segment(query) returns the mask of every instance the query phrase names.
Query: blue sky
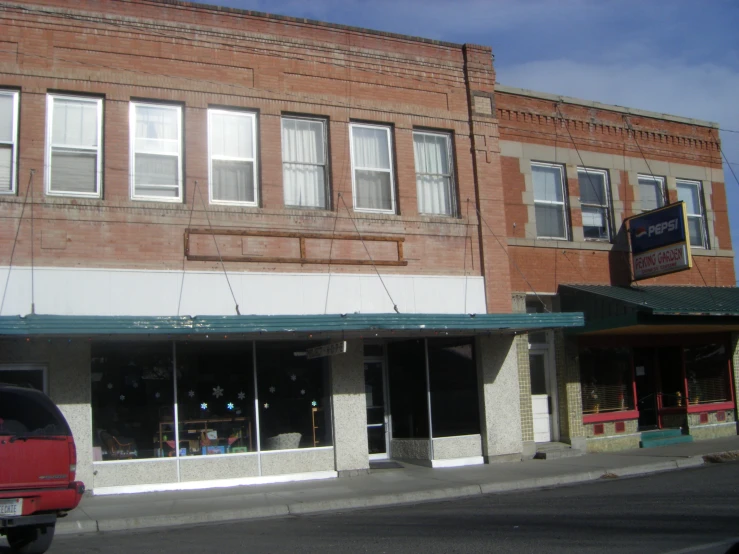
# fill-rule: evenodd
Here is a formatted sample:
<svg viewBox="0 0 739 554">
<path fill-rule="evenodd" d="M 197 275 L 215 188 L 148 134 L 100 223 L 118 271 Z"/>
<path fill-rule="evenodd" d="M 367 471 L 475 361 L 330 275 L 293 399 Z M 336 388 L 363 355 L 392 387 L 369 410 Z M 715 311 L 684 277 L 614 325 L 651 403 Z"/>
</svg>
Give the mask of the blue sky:
<svg viewBox="0 0 739 554">
<path fill-rule="evenodd" d="M 523 0 L 253 0 L 206 0 L 205 3 L 357 26 L 460 43 L 468 42 L 492 46 L 498 82 L 507 85 L 718 122 L 720 126 L 723 151 L 739 177 L 739 3 L 735 0 Z M 729 204 L 733 246 L 739 250 L 739 184 L 725 163 L 724 176 Z M 735 266 L 739 276 L 739 259 L 735 259 Z"/>
</svg>

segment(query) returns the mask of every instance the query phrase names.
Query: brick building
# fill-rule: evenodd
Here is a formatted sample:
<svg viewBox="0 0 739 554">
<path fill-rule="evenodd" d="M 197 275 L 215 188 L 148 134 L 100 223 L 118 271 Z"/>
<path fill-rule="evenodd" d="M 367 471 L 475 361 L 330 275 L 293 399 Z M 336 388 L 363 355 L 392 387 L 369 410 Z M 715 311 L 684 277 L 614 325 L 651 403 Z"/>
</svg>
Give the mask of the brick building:
<svg viewBox="0 0 739 554">
<path fill-rule="evenodd" d="M 328 477 L 367 470 L 371 459 L 389 457 L 440 467 L 533 456 L 538 443 L 562 440 L 579 449 L 629 447 L 640 440 L 640 425 L 634 357 L 648 355 L 616 328 L 592 338 L 597 317 L 586 297 L 632 291 L 628 247 L 620 227 L 624 218 L 664 203 L 692 199 L 695 269 L 651 280 L 658 285 L 687 285 L 725 295 L 733 308 L 686 327 L 683 313 L 653 329 L 668 356 L 676 354 L 684 334 L 711 327 L 695 346 L 721 344 L 724 373 L 706 369 L 715 389 L 707 406 L 660 406 L 658 425 L 705 437 L 736 431 L 731 358 L 737 351 L 739 304 L 730 287 L 735 281 L 716 125 L 495 85 L 491 49 L 169 0 L 83 0 L 70 7 L 60 0 L 0 3 L 0 274 L 6 282 L 0 308 L 0 378 L 43 387 L 66 413 L 77 438 L 80 477 L 97 493 Z M 583 357 L 608 356 L 607 348 L 617 349 L 624 365 L 596 388 L 608 401 L 592 404 L 592 367 L 581 368 Z M 672 369 L 688 384 L 686 361 Z"/>
</svg>

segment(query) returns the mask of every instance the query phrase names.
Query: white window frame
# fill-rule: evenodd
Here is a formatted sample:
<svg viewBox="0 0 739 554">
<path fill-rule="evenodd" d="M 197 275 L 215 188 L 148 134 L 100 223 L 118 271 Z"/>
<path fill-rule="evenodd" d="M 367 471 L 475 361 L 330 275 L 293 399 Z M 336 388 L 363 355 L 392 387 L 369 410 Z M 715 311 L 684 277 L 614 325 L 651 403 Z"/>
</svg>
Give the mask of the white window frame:
<svg viewBox="0 0 739 554">
<path fill-rule="evenodd" d="M 581 213 L 583 207 L 599 208 L 605 210 L 607 237 L 602 239 L 588 238 L 584 240 L 596 242 L 610 242 L 613 236 L 611 220 L 612 216 L 610 195 L 611 196 L 609 176 L 609 172 L 606 170 L 587 167 L 578 167 L 578 187 L 579 185 L 580 174 L 589 174 L 599 174 L 603 176 L 604 182 L 604 196 L 605 204 L 602 205 L 589 203 L 582 200 L 582 194 L 580 194 Z M 583 233 L 585 226 L 583 223 Z"/>
<path fill-rule="evenodd" d="M 103 99 L 99 98 L 61 94 L 47 94 L 47 116 L 45 156 L 46 160 L 46 168 L 44 177 L 45 183 L 45 194 L 52 196 L 63 196 L 97 198 L 102 198 L 102 165 L 103 143 Z M 85 103 L 95 103 L 97 114 L 97 147 L 93 148 L 77 145 L 73 146 L 65 145 L 61 147 L 77 150 L 96 153 L 96 168 L 95 187 L 96 191 L 92 193 L 69 191 L 52 190 L 52 151 L 54 147 L 53 140 L 53 129 L 54 103 L 55 99 L 73 100 Z"/>
<path fill-rule="evenodd" d="M 0 191 L 0 194 L 9 195 L 13 195 L 17 193 L 17 177 L 18 155 L 18 142 L 19 120 L 19 91 L 11 90 L 1 89 L 0 95 L 13 98 L 12 129 L 11 141 L 0 141 L 5 146 L 10 145 L 11 149 L 11 161 L 10 186 L 8 190 Z"/>
<path fill-rule="evenodd" d="M 0 382 L 4 382 L 2 376 L 3 371 L 38 371 L 42 372 L 43 392 L 48 395 L 48 368 L 44 365 L 29 363 L 22 363 L 14 364 L 0 364 Z"/>
<path fill-rule="evenodd" d="M 130 167 L 130 191 L 131 199 L 138 200 L 155 202 L 178 203 L 182 202 L 183 196 L 183 159 L 182 106 L 178 104 L 168 103 L 161 103 L 141 101 L 131 101 L 129 111 L 129 129 L 130 157 L 129 161 Z M 135 159 L 137 153 L 135 149 L 136 135 L 135 137 L 136 125 L 136 109 L 138 106 L 171 109 L 177 111 L 178 135 L 177 142 L 178 140 L 177 167 L 178 172 L 177 185 L 177 197 L 166 197 L 136 194 L 135 175 Z M 169 154 L 153 153 L 159 155 L 171 155 Z M 140 152 L 145 155 L 148 152 Z"/>
<path fill-rule="evenodd" d="M 352 122 L 350 125 L 350 152 L 352 172 L 352 185 L 353 207 L 354 211 L 359 212 L 395 214 L 397 210 L 394 169 L 393 146 L 391 126 L 379 124 L 356 123 Z M 389 169 L 369 167 L 360 167 L 355 164 L 354 151 L 354 143 L 353 136 L 355 128 L 366 128 L 381 129 L 385 131 L 387 137 Z M 380 171 L 389 173 L 390 177 L 391 195 L 391 209 L 387 210 L 381 209 L 362 208 L 357 206 L 356 175 L 356 170 Z"/>
<path fill-rule="evenodd" d="M 435 176 L 440 175 L 449 179 L 449 213 L 430 213 L 422 212 L 419 205 L 419 213 L 426 215 L 444 217 L 453 217 L 457 214 L 456 187 L 456 183 L 454 177 L 454 158 L 452 150 L 452 146 L 451 133 L 447 132 L 423 130 L 424 129 L 417 129 L 413 131 L 413 137 L 415 140 L 415 135 L 425 135 L 440 136 L 446 138 L 447 159 L 449 174 L 431 173 L 423 173 L 420 175 L 430 175 Z M 418 189 L 418 172 L 416 172 L 417 191 L 418 201 L 420 205 L 420 195 Z"/>
<path fill-rule="evenodd" d="M 649 175 L 641 174 L 637 174 L 637 186 L 639 189 L 641 185 L 640 181 L 651 181 L 658 184 L 660 188 L 660 192 L 662 200 L 662 205 L 656 208 L 664 207 L 667 203 L 666 193 L 665 178 L 660 176 Z M 640 193 L 640 207 L 643 201 L 643 200 Z M 648 210 L 641 209 L 642 213 L 643 212 Z"/>
<path fill-rule="evenodd" d="M 258 207 L 260 199 L 259 197 L 258 166 L 258 150 L 257 113 L 252 111 L 247 111 L 235 109 L 208 108 L 208 158 L 209 202 L 213 204 Z M 217 155 L 213 155 L 211 126 L 213 114 L 222 114 L 231 116 L 251 118 L 252 122 L 252 139 L 253 149 L 252 158 Z M 251 161 L 253 166 L 254 202 L 243 201 L 221 200 L 213 198 L 213 173 L 212 169 L 214 160 L 247 162 Z"/>
<path fill-rule="evenodd" d="M 688 221 L 691 219 L 699 219 L 701 223 L 702 235 L 702 244 L 698 245 L 691 244 L 691 248 L 695 248 L 706 249 L 708 246 L 708 232 L 705 215 L 705 208 L 703 196 L 703 189 L 702 182 L 700 181 L 685 179 L 676 179 L 676 190 L 682 185 L 685 186 L 691 186 L 697 188 L 697 193 L 700 213 L 694 214 L 687 212 L 687 205 L 686 208 L 686 213 Z M 689 226 L 685 233 L 689 236 Z"/>
<path fill-rule="evenodd" d="M 563 165 L 544 162 L 535 162 L 531 161 L 532 175 L 532 191 L 534 199 L 534 209 L 537 204 L 548 206 L 562 206 L 562 210 L 564 226 L 564 237 L 546 236 L 540 236 L 536 228 L 537 235 L 537 239 L 552 240 L 561 240 L 566 241 L 570 240 L 570 233 L 568 211 L 568 192 L 566 184 L 566 174 Z M 555 168 L 559 171 L 561 176 L 560 183 L 562 190 L 562 202 L 541 200 L 537 200 L 533 180 L 533 167 Z"/>
<path fill-rule="evenodd" d="M 286 162 L 284 158 L 284 152 L 281 148 L 281 152 L 283 163 L 283 176 L 285 164 L 302 165 L 316 165 L 324 168 L 324 181 L 323 186 L 325 207 L 315 206 L 304 206 L 288 204 L 285 198 L 286 194 L 285 187 L 285 183 L 283 183 L 283 196 L 286 207 L 297 209 L 331 210 L 331 196 L 329 193 L 329 176 L 328 153 L 328 127 L 326 118 L 290 115 L 284 115 L 281 117 L 280 128 L 282 137 L 283 122 L 286 120 L 306 120 L 321 123 L 322 127 L 323 151 L 324 158 L 322 164 L 311 164 L 295 162 Z M 284 143 L 280 146 L 284 149 Z"/>
</svg>

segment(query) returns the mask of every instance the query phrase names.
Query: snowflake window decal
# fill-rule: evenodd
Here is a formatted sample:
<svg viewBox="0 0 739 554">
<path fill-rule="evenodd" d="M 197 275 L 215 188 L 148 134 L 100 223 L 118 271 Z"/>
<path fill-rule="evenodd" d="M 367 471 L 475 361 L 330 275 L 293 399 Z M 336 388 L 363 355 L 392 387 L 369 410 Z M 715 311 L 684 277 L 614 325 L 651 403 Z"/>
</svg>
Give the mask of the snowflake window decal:
<svg viewBox="0 0 739 554">
<path fill-rule="evenodd" d="M 203 402 L 200 406 L 201 410 L 206 410 L 208 407 L 207 403 Z"/>
<path fill-rule="evenodd" d="M 224 391 L 222 387 L 218 386 L 217 386 L 213 388 L 213 395 L 215 398 L 219 398 L 222 396 L 223 396 Z"/>
<path fill-rule="evenodd" d="M 230 401 L 227 405 L 227 409 L 229 410 L 233 410 L 234 408 L 234 404 L 231 402 Z"/>
<path fill-rule="evenodd" d="M 107 387 L 109 390 L 113 388 L 113 384 L 111 383 L 109 383 L 108 382 Z"/>
<path fill-rule="evenodd" d="M 267 409 L 269 408 L 269 403 L 264 403 L 264 408 Z"/>
<path fill-rule="evenodd" d="M 136 381 L 135 380 L 132 384 L 133 388 L 137 389 L 139 386 L 138 382 Z"/>
<path fill-rule="evenodd" d="M 296 381 L 297 377 L 295 374 L 292 374 L 290 378 L 292 381 Z"/>
<path fill-rule="evenodd" d="M 119 397 L 121 401 L 124 401 L 125 399 L 125 395 L 120 395 L 120 397 Z"/>
<path fill-rule="evenodd" d="M 276 389 L 274 386 L 270 386 L 269 388 L 269 392 L 273 394 L 275 393 Z"/>
<path fill-rule="evenodd" d="M 192 390 L 191 389 L 188 393 L 188 395 L 190 398 L 194 398 L 195 394 L 196 393 Z"/>
<path fill-rule="evenodd" d="M 313 407 L 317 407 L 318 404 L 316 400 L 313 400 L 311 403 L 311 404 Z"/>
<path fill-rule="evenodd" d="M 306 392 L 305 389 L 301 389 L 300 393 L 301 395 L 305 395 Z"/>
<path fill-rule="evenodd" d="M 159 399 L 161 395 L 159 394 L 161 393 L 157 392 L 155 394 L 155 398 Z"/>
<path fill-rule="evenodd" d="M 246 395 L 245 394 L 242 390 L 241 392 L 239 392 L 237 396 L 239 400 L 244 400 Z"/>
</svg>

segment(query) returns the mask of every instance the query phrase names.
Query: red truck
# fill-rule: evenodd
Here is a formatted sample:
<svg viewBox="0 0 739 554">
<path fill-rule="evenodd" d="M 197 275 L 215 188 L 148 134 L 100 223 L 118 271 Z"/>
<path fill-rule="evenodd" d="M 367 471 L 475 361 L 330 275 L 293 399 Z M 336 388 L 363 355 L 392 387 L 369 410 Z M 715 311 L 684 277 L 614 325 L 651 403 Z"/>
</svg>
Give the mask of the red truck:
<svg viewBox="0 0 739 554">
<path fill-rule="evenodd" d="M 43 553 L 48 549 L 53 538 L 57 518 L 62 517 L 78 505 L 85 490 L 84 483 L 75 480 L 77 456 L 74 440 L 68 424 L 59 409 L 47 395 L 34 389 L 0 383 L 0 535 L 6 536 L 12 552 L 27 553 Z"/>
</svg>

